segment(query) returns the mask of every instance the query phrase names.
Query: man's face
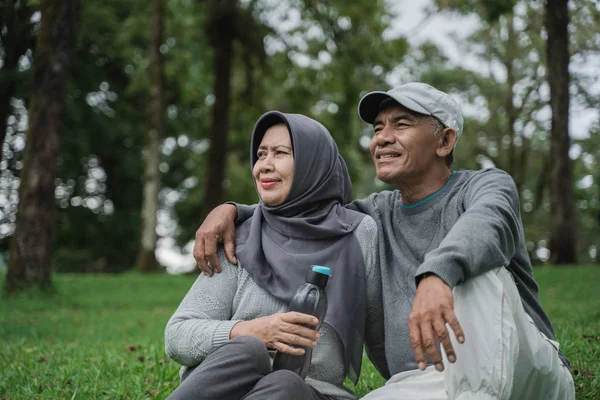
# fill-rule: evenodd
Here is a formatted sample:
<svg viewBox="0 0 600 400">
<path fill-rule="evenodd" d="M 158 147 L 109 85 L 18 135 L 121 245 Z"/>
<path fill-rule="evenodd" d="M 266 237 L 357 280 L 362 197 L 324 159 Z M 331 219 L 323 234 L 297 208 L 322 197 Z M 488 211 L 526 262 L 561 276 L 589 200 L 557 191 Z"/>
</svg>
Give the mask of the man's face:
<svg viewBox="0 0 600 400">
<path fill-rule="evenodd" d="M 424 115 L 415 113 L 397 104 L 378 113 L 373 125 L 374 133 L 370 146 L 371 155 L 375 166 L 378 179 L 384 182 L 397 186 L 413 183 L 426 174 L 436 161 L 436 150 L 438 146 L 438 138 L 435 134 L 429 117 Z"/>
</svg>

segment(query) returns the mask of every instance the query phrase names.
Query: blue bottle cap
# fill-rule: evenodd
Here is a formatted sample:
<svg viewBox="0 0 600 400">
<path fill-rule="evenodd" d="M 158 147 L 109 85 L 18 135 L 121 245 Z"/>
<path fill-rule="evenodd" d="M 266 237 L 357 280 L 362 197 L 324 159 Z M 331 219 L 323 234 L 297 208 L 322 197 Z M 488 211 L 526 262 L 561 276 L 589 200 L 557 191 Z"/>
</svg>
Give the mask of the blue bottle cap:
<svg viewBox="0 0 600 400">
<path fill-rule="evenodd" d="M 316 265 L 313 265 L 312 267 L 312 271 L 323 274 L 329 276 L 330 276 L 330 268 L 328 267 Z"/>
</svg>

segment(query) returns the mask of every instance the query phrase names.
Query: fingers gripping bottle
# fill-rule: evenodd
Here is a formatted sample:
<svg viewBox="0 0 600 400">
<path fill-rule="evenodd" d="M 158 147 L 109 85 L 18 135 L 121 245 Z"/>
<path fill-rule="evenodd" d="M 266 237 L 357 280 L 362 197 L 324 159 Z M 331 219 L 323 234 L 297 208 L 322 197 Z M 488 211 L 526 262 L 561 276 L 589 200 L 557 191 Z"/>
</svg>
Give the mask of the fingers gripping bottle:
<svg viewBox="0 0 600 400">
<path fill-rule="evenodd" d="M 309 271 L 306 278 L 306 282 L 298 289 L 291 302 L 288 311 L 293 311 L 310 315 L 317 317 L 319 322 L 316 328 L 318 330 L 326 316 L 327 306 L 327 298 L 325 290 L 330 274 L 330 269 L 326 267 L 313 265 Z M 293 371 L 304 379 L 306 378 L 310 365 L 312 356 L 312 348 L 308 347 L 302 347 L 306 352 L 302 355 L 298 356 L 290 355 L 285 353 L 277 352 L 274 361 L 273 370 L 287 369 Z M 311 325 L 306 327 L 312 328 Z"/>
</svg>

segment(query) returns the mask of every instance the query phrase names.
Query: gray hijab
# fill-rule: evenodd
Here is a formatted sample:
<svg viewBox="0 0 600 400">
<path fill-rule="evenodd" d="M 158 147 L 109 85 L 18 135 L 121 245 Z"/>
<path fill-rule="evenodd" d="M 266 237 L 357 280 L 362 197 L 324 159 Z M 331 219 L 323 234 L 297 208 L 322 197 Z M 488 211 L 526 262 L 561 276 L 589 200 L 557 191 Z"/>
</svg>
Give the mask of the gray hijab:
<svg viewBox="0 0 600 400">
<path fill-rule="evenodd" d="M 280 300 L 289 304 L 296 291 L 304 282 L 310 266 L 315 264 L 331 267 L 331 277 L 327 286 L 328 308 L 325 321 L 334 328 L 344 345 L 346 374 L 355 384 L 360 373 L 366 314 L 366 287 L 365 267 L 362 253 L 353 232 L 366 215 L 346 209 L 342 206 L 350 200 L 352 187 L 344 160 L 339 154 L 336 144 L 327 129 L 317 121 L 299 114 L 288 114 L 272 111 L 263 115 L 255 125 L 251 142 L 251 169 L 257 161 L 257 150 L 267 129 L 277 124 L 284 123 L 290 132 L 294 158 L 294 172 L 292 186 L 285 202 L 277 206 L 269 206 L 260 201 L 252 217 L 236 227 L 236 257 L 258 285 Z"/>
</svg>

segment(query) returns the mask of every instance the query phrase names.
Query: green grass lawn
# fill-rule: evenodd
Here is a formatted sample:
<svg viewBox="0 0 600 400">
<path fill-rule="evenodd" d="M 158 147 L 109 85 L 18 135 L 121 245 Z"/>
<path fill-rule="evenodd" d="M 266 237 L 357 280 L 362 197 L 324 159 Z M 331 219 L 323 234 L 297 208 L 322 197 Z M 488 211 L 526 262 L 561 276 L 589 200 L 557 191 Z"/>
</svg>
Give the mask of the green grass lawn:
<svg viewBox="0 0 600 400">
<path fill-rule="evenodd" d="M 47 297 L 24 295 L 19 297 L 0 300 L 0 399 L 131 399 L 164 398 L 178 385 L 178 366 L 163 354 L 163 332 L 165 324 L 194 280 L 192 276 L 181 276 L 124 274 L 126 275 L 56 275 L 57 294 Z M 541 302 L 552 320 L 564 353 L 571 359 L 578 399 L 600 399 L 600 267 L 553 268 L 545 267 L 534 270 L 541 287 Z M 359 396 L 383 384 L 383 380 L 365 359 L 361 379 L 355 389 Z"/>
</svg>

